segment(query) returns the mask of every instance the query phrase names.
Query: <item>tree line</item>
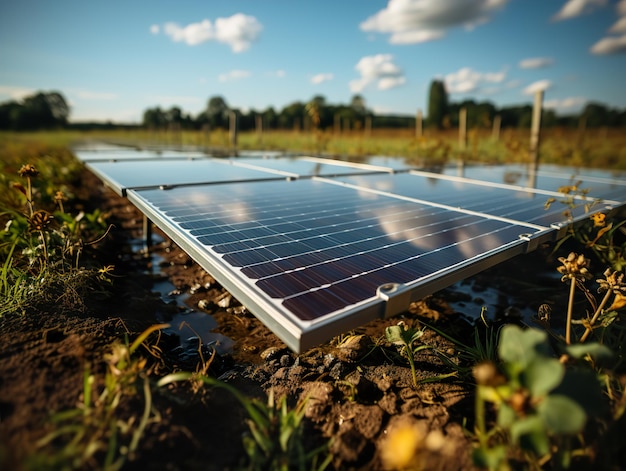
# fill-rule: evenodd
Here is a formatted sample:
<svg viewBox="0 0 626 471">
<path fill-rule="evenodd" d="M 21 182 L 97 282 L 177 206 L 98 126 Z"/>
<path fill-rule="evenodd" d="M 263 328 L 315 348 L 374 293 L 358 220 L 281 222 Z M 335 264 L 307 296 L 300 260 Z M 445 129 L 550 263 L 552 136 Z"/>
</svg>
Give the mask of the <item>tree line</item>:
<svg viewBox="0 0 626 471">
<path fill-rule="evenodd" d="M 211 96 L 204 110 L 195 116 L 185 112 L 177 105 L 165 110 L 159 106 L 146 109 L 143 113 L 141 126 L 152 130 L 171 129 L 194 129 L 199 130 L 228 129 L 231 117 L 236 117 L 239 131 L 247 131 L 259 128 L 291 130 L 362 129 L 367 127 L 391 129 L 396 128 L 415 128 L 417 116 L 385 115 L 377 114 L 366 107 L 365 99 L 360 95 L 354 95 L 348 104 L 329 104 L 324 96 L 317 95 L 307 102 L 296 101 L 278 110 L 273 107 L 260 111 L 252 110 L 244 111 L 230 107 L 222 96 Z M 525 104 L 498 108 L 492 102 L 468 100 L 450 103 L 443 81 L 433 80 L 429 89 L 427 110 L 423 120 L 424 126 L 441 129 L 458 128 L 459 112 L 462 107 L 467 110 L 467 128 L 491 128 L 496 116 L 500 117 L 501 128 L 529 128 L 532 116 L 532 104 Z M 32 130 L 68 127 L 79 129 L 125 127 L 130 126 L 111 123 L 69 123 L 70 109 L 63 95 L 57 91 L 46 92 L 40 91 L 18 102 L 14 100 L 0 104 L 0 130 Z M 626 127 L 626 111 L 608 107 L 603 104 L 590 102 L 578 115 L 559 116 L 553 110 L 543 109 L 542 127 Z"/>
<path fill-rule="evenodd" d="M 9 130 L 33 130 L 58 128 L 67 126 L 70 113 L 70 109 L 63 95 L 59 91 L 43 92 L 41 91 L 26 97 L 20 102 L 14 100 L 0 104 L 0 129 Z"/>
<path fill-rule="evenodd" d="M 362 96 L 354 95 L 348 104 L 330 105 L 322 95 L 316 95 L 308 102 L 295 101 L 278 111 L 272 106 L 263 111 L 250 110 L 246 112 L 230 107 L 222 96 L 213 96 L 208 100 L 206 108 L 195 117 L 183 113 L 177 105 L 169 109 L 149 108 L 143 114 L 143 126 L 150 129 L 169 129 L 173 128 L 192 129 L 228 129 L 231 115 L 235 114 L 239 130 L 247 131 L 256 129 L 259 124 L 265 129 L 356 129 L 361 129 L 368 126 L 376 128 L 414 128 L 417 116 L 378 115 L 368 109 Z M 459 124 L 459 112 L 464 107 L 467 111 L 467 128 L 491 128 L 496 116 L 500 117 L 501 128 L 530 128 L 532 117 L 532 104 L 525 104 L 498 108 L 492 102 L 469 100 L 450 103 L 443 82 L 435 80 L 430 85 L 427 113 L 423 120 L 425 126 L 440 129 L 456 128 Z M 591 102 L 578 114 L 561 116 L 551 109 L 543 109 L 542 126 L 547 127 L 626 127 L 626 111 Z"/>
</svg>

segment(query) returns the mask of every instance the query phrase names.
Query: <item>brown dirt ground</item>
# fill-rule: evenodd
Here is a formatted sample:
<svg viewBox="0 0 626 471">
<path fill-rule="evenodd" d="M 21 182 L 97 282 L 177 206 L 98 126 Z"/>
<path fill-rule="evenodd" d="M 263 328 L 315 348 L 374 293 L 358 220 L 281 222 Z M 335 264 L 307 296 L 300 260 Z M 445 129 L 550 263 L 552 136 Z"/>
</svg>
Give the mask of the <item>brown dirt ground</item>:
<svg viewBox="0 0 626 471">
<path fill-rule="evenodd" d="M 332 469 L 382 469 L 381 451 L 390 430 L 403 424 L 415 424 L 428 438 L 422 456 L 423 469 L 438 470 L 472 469 L 471 456 L 472 443 L 467 432 L 472 428 L 473 410 L 472 385 L 457 378 L 428 382 L 428 378 L 450 372 L 432 352 L 424 351 L 416 358 L 419 380 L 427 380 L 414 389 L 408 364 L 383 340 L 384 328 L 401 320 L 413 326 L 424 320 L 445 326 L 450 335 L 465 339 L 471 330 L 441 297 L 433 296 L 415 304 L 400 318 L 373 322 L 352 332 L 350 336 L 296 355 L 233 299 L 228 306 L 218 303 L 228 294 L 167 238 L 153 248 L 162 257 L 161 270 L 180 293 L 189 293 L 188 304 L 197 308 L 199 302 L 219 323 L 215 331 L 235 341 L 231 351 L 212 360 L 209 371 L 251 397 L 265 398 L 271 388 L 277 397 L 286 395 L 291 406 L 307 397 L 305 427 L 310 447 L 331 438 Z M 93 302 L 82 312 L 38 312 L 0 317 L 0 469 L 26 469 L 30 458 L 43 450 L 36 443 L 52 429 L 50 414 L 76 407 L 81 398 L 83 375 L 86 364 L 102 376 L 105 366 L 103 358 L 112 343 L 128 334 L 131 339 L 158 319 L 167 319 L 181 310 L 174 302 L 168 304 L 152 291 L 151 259 L 134 253 L 130 244 L 140 236 L 141 215 L 126 201 L 101 186 L 96 178 L 85 172 L 85 201 L 108 212 L 116 227 L 96 257 L 103 264 L 116 265 L 113 293 L 106 301 Z M 160 340 L 161 358 L 149 358 L 148 370 L 153 388 L 154 407 L 161 416 L 148 424 L 137 453 L 124 469 L 211 470 L 238 469 L 245 455 L 241 438 L 247 430 L 245 411 L 233 396 L 224 390 L 205 387 L 194 391 L 189 385 L 177 384 L 158 389 L 155 384 L 158 377 L 178 368 L 194 371 L 203 365 L 193 347 L 181 355 L 178 337 L 164 334 Z M 454 344 L 428 330 L 422 341 L 454 357 Z M 141 410 L 141 400 L 121 404 L 121 411 Z"/>
</svg>

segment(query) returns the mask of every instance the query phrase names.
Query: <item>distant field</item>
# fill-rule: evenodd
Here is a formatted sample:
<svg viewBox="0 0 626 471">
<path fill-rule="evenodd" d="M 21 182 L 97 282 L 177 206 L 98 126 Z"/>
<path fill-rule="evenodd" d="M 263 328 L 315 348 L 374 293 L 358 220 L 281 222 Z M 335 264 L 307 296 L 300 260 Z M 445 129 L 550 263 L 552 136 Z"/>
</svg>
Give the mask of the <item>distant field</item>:
<svg viewBox="0 0 626 471">
<path fill-rule="evenodd" d="M 498 163 L 521 162 L 528 160 L 529 129 L 503 129 L 498 138 L 493 137 L 490 130 L 468 130 L 465 149 L 461 147 L 457 130 L 433 131 L 426 129 L 422 137 L 416 138 L 414 129 L 398 130 L 375 129 L 368 133 L 364 131 L 344 131 L 338 134 L 328 131 L 321 132 L 285 131 L 246 132 L 238 134 L 237 149 L 279 150 L 320 154 L 331 156 L 354 157 L 372 155 L 401 156 L 431 163 L 440 163 L 461 158 L 466 160 Z M 626 169 L 626 130 L 605 128 L 584 130 L 550 128 L 541 132 L 540 162 L 574 166 Z M 0 133 L 0 142 L 5 152 L 19 143 L 40 142 L 56 145 L 68 145 L 90 139 L 104 140 L 125 145 L 142 146 L 159 145 L 176 146 L 195 146 L 214 151 L 232 149 L 228 131 L 220 129 L 208 133 L 201 131 L 153 131 L 139 130 L 124 130 L 83 132 L 65 131 L 28 133 Z"/>
</svg>

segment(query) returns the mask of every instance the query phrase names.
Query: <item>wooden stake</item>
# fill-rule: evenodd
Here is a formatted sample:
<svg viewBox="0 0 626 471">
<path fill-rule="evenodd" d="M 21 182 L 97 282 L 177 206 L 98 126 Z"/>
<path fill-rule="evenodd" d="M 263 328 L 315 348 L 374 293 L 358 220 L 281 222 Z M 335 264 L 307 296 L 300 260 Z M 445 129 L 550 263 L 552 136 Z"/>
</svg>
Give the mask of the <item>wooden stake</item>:
<svg viewBox="0 0 626 471">
<path fill-rule="evenodd" d="M 416 134 L 416 138 L 420 139 L 423 135 L 423 117 L 422 110 L 418 108 L 416 116 L 416 130 L 415 128 Z"/>
<path fill-rule="evenodd" d="M 459 147 L 461 151 L 465 150 L 467 146 L 467 108 L 461 108 L 459 114 Z"/>
</svg>

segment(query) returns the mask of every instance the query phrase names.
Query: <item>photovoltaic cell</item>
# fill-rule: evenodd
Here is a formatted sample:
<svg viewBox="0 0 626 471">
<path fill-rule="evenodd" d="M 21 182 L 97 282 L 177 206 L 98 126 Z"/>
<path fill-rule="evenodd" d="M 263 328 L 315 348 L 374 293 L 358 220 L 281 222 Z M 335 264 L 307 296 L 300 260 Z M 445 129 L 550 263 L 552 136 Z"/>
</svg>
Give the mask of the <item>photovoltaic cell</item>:
<svg viewBox="0 0 626 471">
<path fill-rule="evenodd" d="M 535 175 L 535 189 L 519 183 L 518 168 L 463 169 L 463 174 L 413 172 L 404 164 L 380 158 L 373 164 L 353 164 L 325 159 L 265 156 L 257 158 L 253 155 L 229 159 L 204 158 L 188 161 L 157 159 L 110 161 L 86 159 L 88 166 L 108 184 L 128 198 L 294 350 L 303 350 L 374 318 L 401 313 L 414 300 L 561 235 L 561 228 L 570 222 L 558 205 L 545 209 L 545 203 L 568 178 L 550 171 Z M 614 197 L 598 208 L 602 210 L 624 204 L 624 181 L 595 174 L 587 177 L 602 198 Z M 582 210 L 575 210 L 574 218 L 588 217 Z"/>
</svg>

